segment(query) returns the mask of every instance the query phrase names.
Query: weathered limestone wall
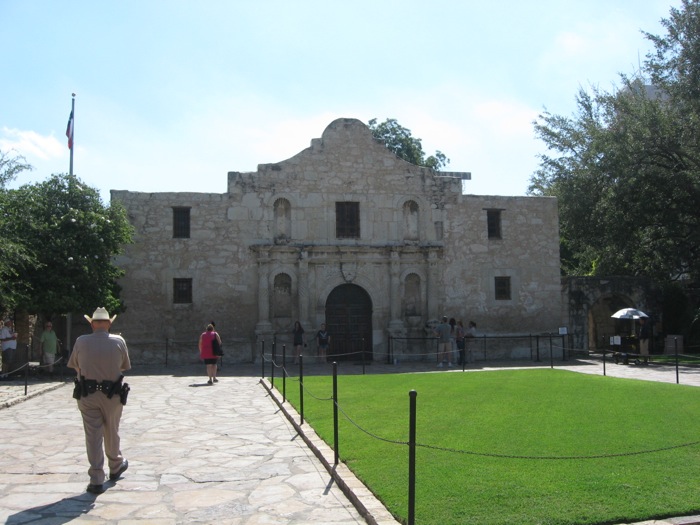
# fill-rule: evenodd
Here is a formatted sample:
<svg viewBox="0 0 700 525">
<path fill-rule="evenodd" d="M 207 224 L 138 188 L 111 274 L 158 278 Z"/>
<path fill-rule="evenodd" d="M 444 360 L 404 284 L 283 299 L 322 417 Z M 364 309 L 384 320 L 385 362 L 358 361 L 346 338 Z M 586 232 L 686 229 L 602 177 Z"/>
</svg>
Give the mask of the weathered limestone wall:
<svg viewBox="0 0 700 525">
<path fill-rule="evenodd" d="M 443 314 L 477 322 L 480 329 L 489 333 L 555 331 L 561 320 L 557 208 L 555 199 L 523 197 L 481 197 L 461 194 L 461 182 L 469 174 L 433 172 L 404 162 L 375 141 L 366 125 L 354 119 L 337 119 L 308 148 L 284 162 L 260 165 L 255 173 L 229 173 L 227 194 L 112 192 L 112 199 L 124 205 L 135 228 L 135 241 L 117 261 L 126 271 L 122 294 L 128 309 L 119 318 L 119 329 L 130 343 L 136 361 L 161 362 L 167 346 L 169 360 L 197 362 L 196 340 L 208 321 L 215 320 L 224 341 L 229 361 L 254 361 L 262 340 L 289 344 L 293 321 L 300 320 L 310 336 L 325 319 L 328 295 L 343 284 L 359 285 L 371 299 L 371 343 L 376 359 L 385 357 L 387 336 L 425 334 L 425 323 Z M 336 238 L 336 202 L 359 202 L 360 238 Z M 173 207 L 191 207 L 190 239 L 173 239 L 173 211 Z M 192 278 L 192 304 L 173 304 L 174 278 Z M 487 239 L 486 209 L 502 209 L 502 239 Z M 511 276 L 512 300 L 494 300 L 494 276 Z"/>
<path fill-rule="evenodd" d="M 445 293 L 445 315 L 476 321 L 480 332 L 495 333 L 511 333 L 556 331 L 561 322 L 560 277 L 557 200 L 553 198 L 480 196 L 465 195 L 446 209 L 449 222 L 446 227 L 443 289 Z M 501 209 L 502 239 L 488 239 L 485 209 Z M 495 276 L 511 276 L 512 300 L 494 300 L 494 280 Z"/>
</svg>

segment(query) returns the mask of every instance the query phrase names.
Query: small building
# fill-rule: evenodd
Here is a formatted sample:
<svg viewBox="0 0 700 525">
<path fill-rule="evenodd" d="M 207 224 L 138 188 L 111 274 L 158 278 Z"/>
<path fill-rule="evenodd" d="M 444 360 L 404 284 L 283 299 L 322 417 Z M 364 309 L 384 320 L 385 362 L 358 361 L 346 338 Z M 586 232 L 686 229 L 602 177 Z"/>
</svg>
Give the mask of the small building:
<svg viewBox="0 0 700 525">
<path fill-rule="evenodd" d="M 425 327 L 443 315 L 477 323 L 480 331 L 496 334 L 556 332 L 562 319 L 557 200 L 546 197 L 475 196 L 463 193 L 463 181 L 470 180 L 470 173 L 438 172 L 404 162 L 373 137 L 369 128 L 357 119 L 335 119 L 309 147 L 283 162 L 259 165 L 256 172 L 229 172 L 227 193 L 145 193 L 112 190 L 111 199 L 122 203 L 135 230 L 134 241 L 116 263 L 127 272 L 120 282 L 126 308 L 114 328 L 127 336 L 134 361 L 145 363 L 186 362 L 197 361 L 196 340 L 208 322 L 215 321 L 229 360 L 248 363 L 257 359 L 264 343 L 290 346 L 293 323 L 299 320 L 306 332 L 310 355 L 315 353 L 314 334 L 325 321 L 332 338 L 330 356 L 356 359 L 359 351 L 369 360 L 386 359 L 389 339 L 433 336 Z M 425 359 L 423 351 L 406 347 L 410 359 Z"/>
</svg>

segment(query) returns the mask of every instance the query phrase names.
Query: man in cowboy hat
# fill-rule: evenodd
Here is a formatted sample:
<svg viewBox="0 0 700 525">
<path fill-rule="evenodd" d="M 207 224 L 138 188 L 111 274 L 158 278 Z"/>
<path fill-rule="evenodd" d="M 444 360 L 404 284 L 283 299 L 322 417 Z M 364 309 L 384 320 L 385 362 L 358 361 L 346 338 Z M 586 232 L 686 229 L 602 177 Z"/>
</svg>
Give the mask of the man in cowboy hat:
<svg viewBox="0 0 700 525">
<path fill-rule="evenodd" d="M 121 389 L 122 372 L 131 368 L 126 342 L 121 336 L 110 334 L 109 329 L 116 316 L 111 317 L 105 308 L 99 306 L 91 316 L 85 315 L 93 330 L 92 334 L 80 336 L 76 341 L 67 366 L 75 369 L 80 380 L 78 399 L 78 406 L 83 419 L 89 468 L 90 483 L 87 487 L 87 491 L 96 494 L 102 493 L 105 479 L 104 462 L 107 455 L 110 481 L 116 481 L 128 467 L 128 462 L 122 455 L 120 448 L 119 425 L 123 408 L 117 387 Z"/>
</svg>

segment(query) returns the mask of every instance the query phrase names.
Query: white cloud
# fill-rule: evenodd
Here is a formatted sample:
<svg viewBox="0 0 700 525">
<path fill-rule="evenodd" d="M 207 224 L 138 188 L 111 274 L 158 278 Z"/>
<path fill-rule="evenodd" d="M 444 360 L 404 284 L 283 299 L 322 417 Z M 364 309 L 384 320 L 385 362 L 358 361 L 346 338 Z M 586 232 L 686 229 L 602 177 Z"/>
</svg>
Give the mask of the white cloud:
<svg viewBox="0 0 700 525">
<path fill-rule="evenodd" d="M 48 160 L 68 157 L 67 156 L 68 149 L 65 143 L 60 143 L 53 135 L 45 136 L 33 131 L 21 130 L 4 127 L 1 129 L 0 142 L 0 148 L 4 151 L 15 151 L 19 154 L 25 156 L 30 164 L 33 159 L 42 160 Z"/>
</svg>

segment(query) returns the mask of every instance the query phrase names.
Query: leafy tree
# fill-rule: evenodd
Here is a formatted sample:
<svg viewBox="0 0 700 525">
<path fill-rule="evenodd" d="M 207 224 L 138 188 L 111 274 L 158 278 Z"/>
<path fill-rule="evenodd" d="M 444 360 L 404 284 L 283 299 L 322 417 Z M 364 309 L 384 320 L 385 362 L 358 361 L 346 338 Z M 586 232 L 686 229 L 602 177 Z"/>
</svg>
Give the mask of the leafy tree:
<svg viewBox="0 0 700 525">
<path fill-rule="evenodd" d="M 682 9 L 672 9 L 670 19 L 662 21 L 669 34 L 664 38 L 645 34 L 655 44 L 655 52 L 648 55 L 642 73 L 636 77 L 621 76 L 622 88 L 610 93 L 595 89 L 590 93 L 580 89 L 577 98 L 577 112 L 571 117 L 562 117 L 545 111 L 535 123 L 535 130 L 550 152 L 540 156 L 540 167 L 531 179 L 530 193 L 559 197 L 562 267 L 566 274 L 644 275 L 666 282 L 687 277 L 700 277 L 700 127 L 700 1 L 684 0 Z"/>
<path fill-rule="evenodd" d="M 25 158 L 20 155 L 10 155 L 12 154 L 0 150 L 0 189 L 4 189 L 7 183 L 15 179 L 18 174 L 24 171 L 28 171 L 33 169 L 33 167 L 27 163 Z"/>
<path fill-rule="evenodd" d="M 7 192 L 4 211 L 6 232 L 11 238 L 19 239 L 31 257 L 31 264 L 15 264 L 15 276 L 9 283 L 15 293 L 16 307 L 27 311 L 47 314 L 89 310 L 99 305 L 104 306 L 110 311 L 119 311 L 122 307 L 117 280 L 123 273 L 112 262 L 113 256 L 120 253 L 122 246 L 131 241 L 131 229 L 124 210 L 120 205 L 104 206 L 96 190 L 85 185 L 77 177 L 68 175 L 54 175 L 44 182 L 25 186 Z"/>
<path fill-rule="evenodd" d="M 439 150 L 433 155 L 426 157 L 422 147 L 421 139 L 413 137 L 410 130 L 402 126 L 394 119 L 387 119 L 384 123 L 377 124 L 377 118 L 369 120 L 368 125 L 374 137 L 383 143 L 388 149 L 396 154 L 400 158 L 416 165 L 430 168 L 437 171 L 449 164 L 450 160 Z"/>
<path fill-rule="evenodd" d="M 7 183 L 15 179 L 17 175 L 32 168 L 22 156 L 0 151 L 0 211 L 0 230 L 2 237 L 2 243 L 0 249 L 0 312 L 14 308 L 18 295 L 10 284 L 18 275 L 18 266 L 31 264 L 31 260 L 26 250 L 19 239 L 14 239 L 10 234 L 8 226 L 9 215 L 7 211 L 9 206 L 8 194 L 5 188 Z"/>
</svg>

